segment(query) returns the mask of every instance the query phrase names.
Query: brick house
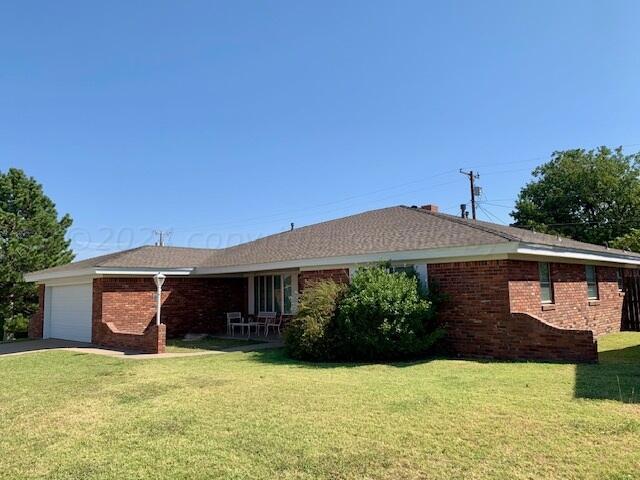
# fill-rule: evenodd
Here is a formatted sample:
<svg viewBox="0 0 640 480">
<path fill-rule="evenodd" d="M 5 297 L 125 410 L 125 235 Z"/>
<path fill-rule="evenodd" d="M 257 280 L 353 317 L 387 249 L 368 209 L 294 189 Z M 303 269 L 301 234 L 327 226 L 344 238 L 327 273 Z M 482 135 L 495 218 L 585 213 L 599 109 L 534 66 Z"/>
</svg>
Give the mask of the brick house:
<svg viewBox="0 0 640 480">
<path fill-rule="evenodd" d="M 309 283 L 326 277 L 347 283 L 357 266 L 387 261 L 397 266 L 414 266 L 424 284 L 437 288 L 448 297 L 437 314 L 447 333 L 447 343 L 453 354 L 510 359 L 531 359 L 593 361 L 597 359 L 596 341 L 599 335 L 620 330 L 623 300 L 622 283 L 624 276 L 635 275 L 640 263 L 640 255 L 511 227 L 439 214 L 436 206 L 428 205 L 420 208 L 400 206 L 376 210 L 284 232 L 225 249 L 203 249 L 145 246 L 28 274 L 25 279 L 39 284 L 40 309 L 30 322 L 30 336 L 81 340 L 105 346 L 162 353 L 166 336 L 173 337 L 190 332 L 219 332 L 224 330 L 224 312 L 239 311 L 248 316 L 261 311 L 276 311 L 285 317 L 295 314 L 297 296 Z M 153 275 L 160 272 L 167 276 L 162 295 L 162 325 L 155 325 L 156 302 Z"/>
</svg>

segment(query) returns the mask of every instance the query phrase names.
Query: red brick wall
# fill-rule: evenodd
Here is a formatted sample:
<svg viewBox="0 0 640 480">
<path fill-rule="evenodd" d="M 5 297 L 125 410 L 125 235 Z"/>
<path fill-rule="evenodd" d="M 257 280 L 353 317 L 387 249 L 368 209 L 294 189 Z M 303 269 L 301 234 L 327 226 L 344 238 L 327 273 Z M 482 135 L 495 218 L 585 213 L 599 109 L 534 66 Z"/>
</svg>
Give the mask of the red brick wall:
<svg viewBox="0 0 640 480">
<path fill-rule="evenodd" d="M 431 287 L 437 286 L 438 290 L 446 296 L 445 302 L 439 307 L 438 318 L 447 331 L 446 341 L 450 350 L 455 354 L 487 356 L 501 358 L 504 354 L 503 330 L 504 323 L 509 315 L 509 299 L 507 285 L 508 261 L 504 260 L 490 261 L 464 262 L 436 264 L 428 264 L 428 276 Z"/>
<path fill-rule="evenodd" d="M 241 311 L 246 313 L 246 296 L 247 280 L 240 278 L 167 278 L 163 287 L 161 320 L 166 326 L 166 335 L 170 337 L 182 335 L 188 332 L 219 332 L 225 329 L 225 313 L 229 311 Z M 148 326 L 154 324 L 156 307 L 155 296 L 156 288 L 152 278 L 103 278 L 94 280 L 93 342 L 100 344 L 106 340 L 102 337 L 107 334 L 101 324 L 108 324 L 120 334 L 142 334 Z"/>
<path fill-rule="evenodd" d="M 555 298 L 555 305 L 542 307 L 541 302 L 537 262 L 505 260 L 433 264 L 428 265 L 429 282 L 437 286 L 449 298 L 440 308 L 438 315 L 446 329 L 450 349 L 457 354 L 508 358 L 589 361 L 593 356 L 593 346 L 587 340 L 607 332 L 620 331 L 623 297 L 618 293 L 615 267 L 597 267 L 600 300 L 589 305 L 584 264 L 551 264 Z"/>
<path fill-rule="evenodd" d="M 525 359 L 555 361 L 588 362 L 596 362 L 598 358 L 597 347 L 593 334 L 590 330 L 563 329 L 553 326 L 534 316 L 524 313 L 512 313 L 505 325 L 504 334 L 504 352 L 501 358 L 514 359 Z"/>
<path fill-rule="evenodd" d="M 310 285 L 318 281 L 330 279 L 338 283 L 349 283 L 349 269 L 328 269 L 324 270 L 304 271 L 299 273 L 298 282 L 299 292 L 302 292 L 306 286 Z"/>
<path fill-rule="evenodd" d="M 624 295 L 619 293 L 616 276 L 616 267 L 596 266 L 599 294 L 599 300 L 590 302 L 587 298 L 587 288 L 584 264 L 550 263 L 554 295 L 553 305 L 541 305 L 538 266 L 537 262 L 523 261 L 511 261 L 509 265 L 509 293 L 512 312 L 525 312 L 540 318 L 553 325 L 568 329 L 591 330 L 596 337 L 606 333 L 620 331 L 622 320 L 622 306 Z"/>
<path fill-rule="evenodd" d="M 45 285 L 38 285 L 38 292 L 39 304 L 38 309 L 31 317 L 29 321 L 28 332 L 29 338 L 43 338 L 44 305 L 45 297 Z"/>
</svg>

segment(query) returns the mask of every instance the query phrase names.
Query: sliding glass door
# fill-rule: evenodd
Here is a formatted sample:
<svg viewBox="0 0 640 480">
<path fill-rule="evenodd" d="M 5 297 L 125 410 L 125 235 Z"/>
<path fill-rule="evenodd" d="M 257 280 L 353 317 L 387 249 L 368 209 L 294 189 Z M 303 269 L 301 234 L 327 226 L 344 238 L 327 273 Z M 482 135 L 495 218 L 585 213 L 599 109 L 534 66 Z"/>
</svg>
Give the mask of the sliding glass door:
<svg viewBox="0 0 640 480">
<path fill-rule="evenodd" d="M 266 275 L 253 276 L 253 301 L 254 313 L 265 312 L 275 312 L 289 315 L 293 313 L 294 300 L 293 281 L 293 274 L 289 273 L 284 274 Z"/>
</svg>

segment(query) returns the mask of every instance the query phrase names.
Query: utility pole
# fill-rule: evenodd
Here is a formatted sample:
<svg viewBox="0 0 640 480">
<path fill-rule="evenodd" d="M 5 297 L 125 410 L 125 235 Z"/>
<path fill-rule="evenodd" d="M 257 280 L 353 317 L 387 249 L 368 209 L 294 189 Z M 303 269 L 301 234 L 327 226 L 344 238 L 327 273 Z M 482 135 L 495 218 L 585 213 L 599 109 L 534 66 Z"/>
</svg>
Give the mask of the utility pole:
<svg viewBox="0 0 640 480">
<path fill-rule="evenodd" d="M 466 172 L 460 168 L 459 172 L 469 178 L 470 184 L 471 203 L 472 219 L 476 221 L 476 194 L 475 179 L 479 179 L 479 174 L 473 172 L 473 170 Z"/>
</svg>

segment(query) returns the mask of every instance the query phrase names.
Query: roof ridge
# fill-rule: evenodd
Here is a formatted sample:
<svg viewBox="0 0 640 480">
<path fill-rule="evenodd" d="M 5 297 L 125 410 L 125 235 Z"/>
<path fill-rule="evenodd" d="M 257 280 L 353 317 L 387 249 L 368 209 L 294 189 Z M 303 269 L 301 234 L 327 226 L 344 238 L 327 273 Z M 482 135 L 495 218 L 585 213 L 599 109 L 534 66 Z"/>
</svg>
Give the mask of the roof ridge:
<svg viewBox="0 0 640 480">
<path fill-rule="evenodd" d="M 497 230 L 477 223 L 470 223 L 474 221 L 455 217 L 455 216 L 438 212 L 434 212 L 418 208 L 403 206 L 405 208 L 425 214 L 431 215 L 455 223 L 473 228 L 487 233 L 492 234 L 510 241 L 520 242 L 521 241 L 518 237 Z"/>
<path fill-rule="evenodd" d="M 397 205 L 395 206 L 385 207 L 364 211 L 341 217 L 325 220 L 315 223 L 305 225 L 292 229 L 274 233 L 245 242 L 217 249 L 209 249 L 213 252 L 222 252 L 236 248 L 241 247 L 271 238 L 287 235 L 323 225 L 367 214 L 374 212 L 393 209 L 393 208 L 404 207 L 403 205 Z"/>
<path fill-rule="evenodd" d="M 173 245 L 144 245 L 124 251 L 128 252 L 142 248 L 169 248 L 173 249 L 194 250 L 201 250 L 214 251 L 221 250 L 216 248 L 202 247 L 177 246 Z"/>
</svg>

